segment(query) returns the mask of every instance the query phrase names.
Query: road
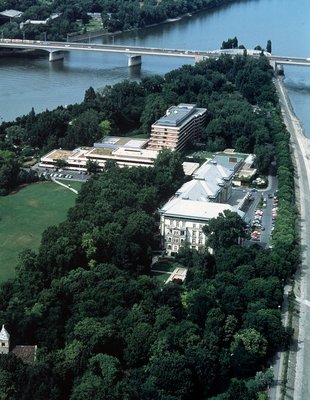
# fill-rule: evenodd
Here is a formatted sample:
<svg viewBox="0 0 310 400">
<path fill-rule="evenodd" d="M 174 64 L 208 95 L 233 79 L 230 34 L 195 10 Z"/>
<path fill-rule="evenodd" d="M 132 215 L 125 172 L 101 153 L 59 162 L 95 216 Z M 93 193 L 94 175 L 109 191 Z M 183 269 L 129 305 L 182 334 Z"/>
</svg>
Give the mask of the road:
<svg viewBox="0 0 310 400">
<path fill-rule="evenodd" d="M 310 311 L 309 303 L 310 299 L 310 272 L 308 264 L 310 259 L 310 249 L 308 244 L 310 243 L 310 168 L 310 141 L 304 136 L 302 126 L 293 111 L 285 89 L 283 85 L 280 77 L 275 82 L 280 101 L 284 121 L 288 130 L 291 135 L 291 146 L 293 153 L 293 159 L 295 163 L 296 173 L 295 185 L 296 189 L 296 201 L 300 214 L 301 256 L 302 259 L 300 273 L 297 275 L 295 285 L 295 294 L 298 299 L 299 309 L 299 316 L 297 315 L 294 320 L 296 341 L 296 345 L 291 349 L 289 361 L 287 392 L 286 398 L 297 400 L 305 400 L 310 399 Z"/>
</svg>

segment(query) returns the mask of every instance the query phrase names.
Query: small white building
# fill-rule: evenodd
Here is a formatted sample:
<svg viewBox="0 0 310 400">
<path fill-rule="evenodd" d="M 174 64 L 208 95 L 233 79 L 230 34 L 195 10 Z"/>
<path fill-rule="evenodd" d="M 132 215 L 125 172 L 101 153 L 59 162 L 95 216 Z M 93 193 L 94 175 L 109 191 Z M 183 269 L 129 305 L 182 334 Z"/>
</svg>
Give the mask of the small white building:
<svg viewBox="0 0 310 400">
<path fill-rule="evenodd" d="M 10 340 L 10 336 L 6 329 L 5 328 L 3 324 L 0 333 L 0 354 L 8 354 L 9 352 Z"/>
<path fill-rule="evenodd" d="M 225 210 L 236 212 L 243 218 L 245 213 L 234 207 L 227 204 L 181 199 L 183 198 L 174 197 L 159 210 L 160 216 L 160 231 L 162 239 L 162 244 L 168 255 L 172 255 L 178 252 L 181 247 L 187 243 L 191 248 L 197 250 L 205 246 L 206 242 L 206 237 L 203 232 L 203 227 L 207 224 L 210 219 L 218 217 Z"/>
</svg>

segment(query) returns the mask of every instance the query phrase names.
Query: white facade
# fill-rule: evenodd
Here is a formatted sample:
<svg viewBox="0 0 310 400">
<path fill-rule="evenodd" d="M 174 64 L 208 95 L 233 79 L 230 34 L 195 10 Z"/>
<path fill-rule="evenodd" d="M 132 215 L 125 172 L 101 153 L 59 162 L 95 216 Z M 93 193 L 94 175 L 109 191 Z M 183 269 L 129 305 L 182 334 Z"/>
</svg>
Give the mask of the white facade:
<svg viewBox="0 0 310 400">
<path fill-rule="evenodd" d="M 168 255 L 172 255 L 178 251 L 187 244 L 193 249 L 199 250 L 199 249 L 204 247 L 206 243 L 206 237 L 203 232 L 203 228 L 211 218 L 217 218 L 225 210 L 236 211 L 242 218 L 245 214 L 234 207 L 226 204 L 188 200 L 175 197 L 164 205 L 160 212 L 160 231 L 162 239 L 162 244 Z"/>
</svg>

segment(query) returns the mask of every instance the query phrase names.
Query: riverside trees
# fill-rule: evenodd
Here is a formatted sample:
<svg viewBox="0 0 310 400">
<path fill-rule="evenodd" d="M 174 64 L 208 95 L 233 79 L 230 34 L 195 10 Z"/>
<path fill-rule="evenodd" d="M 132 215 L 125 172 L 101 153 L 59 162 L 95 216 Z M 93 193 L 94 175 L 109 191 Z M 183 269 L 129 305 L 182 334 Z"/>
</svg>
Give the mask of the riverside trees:
<svg viewBox="0 0 310 400">
<path fill-rule="evenodd" d="M 23 0 L 18 2 L 18 10 L 25 12 L 18 20 L 14 20 L 3 25 L 3 29 L 4 37 L 11 38 L 23 38 L 23 31 L 28 39 L 43 40 L 46 36 L 50 40 L 66 40 L 67 34 L 74 33 L 84 33 L 84 29 L 90 18 L 87 13 L 97 13 L 101 14 L 101 28 L 109 32 L 142 28 L 148 25 L 160 23 L 170 18 L 176 18 L 192 12 L 198 11 L 232 2 L 234 0 L 181 0 L 158 2 L 151 0 L 147 0 L 142 3 L 137 0 L 130 1 L 114 0 L 97 0 L 96 2 L 83 0 L 58 0 L 51 2 L 44 2 L 40 3 L 33 0 Z M 49 20 L 47 24 L 41 25 L 37 25 L 25 24 L 21 30 L 18 23 L 30 20 L 46 20 L 53 13 L 59 14 L 57 18 Z M 8 0 L 2 5 L 0 2 L 0 11 L 17 7 L 15 0 Z"/>
</svg>

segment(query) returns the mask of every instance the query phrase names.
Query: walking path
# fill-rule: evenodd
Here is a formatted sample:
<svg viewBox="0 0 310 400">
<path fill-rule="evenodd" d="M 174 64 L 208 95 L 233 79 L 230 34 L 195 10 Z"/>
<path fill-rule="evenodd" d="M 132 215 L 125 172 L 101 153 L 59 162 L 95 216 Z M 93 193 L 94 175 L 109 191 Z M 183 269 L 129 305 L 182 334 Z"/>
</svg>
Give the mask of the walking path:
<svg viewBox="0 0 310 400">
<path fill-rule="evenodd" d="M 75 189 L 67 185 L 62 182 L 59 181 L 52 177 L 51 176 L 51 180 L 55 183 L 66 188 L 70 190 L 76 194 L 78 194 L 78 191 Z"/>
</svg>

